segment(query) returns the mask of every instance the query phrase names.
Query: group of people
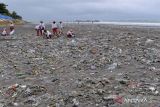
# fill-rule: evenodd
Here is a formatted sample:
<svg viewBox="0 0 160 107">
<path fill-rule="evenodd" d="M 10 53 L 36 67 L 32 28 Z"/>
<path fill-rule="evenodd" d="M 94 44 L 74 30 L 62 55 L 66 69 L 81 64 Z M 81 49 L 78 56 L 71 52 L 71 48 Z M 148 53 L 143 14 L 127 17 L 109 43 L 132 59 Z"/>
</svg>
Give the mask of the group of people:
<svg viewBox="0 0 160 107">
<path fill-rule="evenodd" d="M 53 21 L 52 24 L 52 28 L 51 26 L 52 32 L 52 33 L 48 30 L 47 30 L 45 25 L 43 21 L 40 21 L 40 24 L 36 25 L 35 27 L 36 33 L 37 31 L 37 36 L 44 36 L 45 38 L 50 39 L 54 36 L 55 36 L 59 37 L 61 34 L 65 34 L 63 32 L 63 27 L 64 29 L 63 24 L 61 20 L 57 25 L 56 21 Z M 9 29 L 5 28 L 3 28 L 2 32 L 0 34 L 3 36 L 13 35 L 15 32 L 15 26 L 13 22 L 11 22 L 9 26 Z M 66 36 L 69 38 L 71 38 L 75 36 L 72 29 L 69 29 L 71 30 L 67 31 Z"/>
<path fill-rule="evenodd" d="M 15 32 L 15 26 L 13 22 L 11 22 L 9 26 L 9 29 L 5 28 L 4 27 L 1 33 L 2 37 L 3 36 L 13 35 Z"/>
<path fill-rule="evenodd" d="M 55 36 L 59 37 L 61 34 L 65 34 L 63 32 L 63 27 L 64 29 L 63 24 L 61 20 L 57 25 L 56 21 L 53 21 L 51 25 L 53 26 L 51 26 L 52 32 L 52 33 L 48 30 L 47 30 L 45 25 L 43 21 L 40 21 L 40 24 L 36 25 L 35 27 L 36 33 L 37 31 L 37 36 L 44 36 L 45 38 L 50 39 L 54 36 Z M 67 37 L 70 37 L 68 38 L 74 37 L 74 33 L 73 33 L 72 29 L 67 32 Z"/>
</svg>

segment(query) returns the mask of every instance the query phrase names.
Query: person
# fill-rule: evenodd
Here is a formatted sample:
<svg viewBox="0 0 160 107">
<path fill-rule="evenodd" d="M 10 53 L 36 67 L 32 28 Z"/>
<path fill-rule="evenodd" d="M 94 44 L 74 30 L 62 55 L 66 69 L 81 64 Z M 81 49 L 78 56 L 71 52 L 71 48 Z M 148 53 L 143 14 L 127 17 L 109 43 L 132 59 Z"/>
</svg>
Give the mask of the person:
<svg viewBox="0 0 160 107">
<path fill-rule="evenodd" d="M 8 35 L 6 29 L 7 28 L 4 28 L 1 34 L 3 36 L 7 36 Z"/>
<path fill-rule="evenodd" d="M 39 36 L 40 30 L 40 29 L 39 25 L 36 25 L 35 28 L 37 35 L 38 36 Z"/>
<path fill-rule="evenodd" d="M 41 37 L 42 36 L 45 29 L 45 25 L 43 21 L 40 21 L 39 27 L 40 33 Z"/>
<path fill-rule="evenodd" d="M 59 34 L 63 34 L 63 24 L 61 20 L 59 23 Z"/>
<path fill-rule="evenodd" d="M 75 34 L 74 34 L 72 29 L 70 29 L 67 33 L 67 37 L 70 38 L 75 37 Z"/>
<path fill-rule="evenodd" d="M 57 25 L 55 21 L 53 21 L 52 25 L 52 29 L 53 35 L 59 36 L 58 35 L 58 29 Z"/>
<path fill-rule="evenodd" d="M 51 39 L 52 35 L 53 34 L 49 31 L 45 29 L 43 33 L 43 34 L 47 39 Z"/>
<path fill-rule="evenodd" d="M 11 32 L 14 30 L 15 26 L 13 22 L 11 22 L 10 26 L 9 24 L 10 29 L 10 33 Z"/>
</svg>

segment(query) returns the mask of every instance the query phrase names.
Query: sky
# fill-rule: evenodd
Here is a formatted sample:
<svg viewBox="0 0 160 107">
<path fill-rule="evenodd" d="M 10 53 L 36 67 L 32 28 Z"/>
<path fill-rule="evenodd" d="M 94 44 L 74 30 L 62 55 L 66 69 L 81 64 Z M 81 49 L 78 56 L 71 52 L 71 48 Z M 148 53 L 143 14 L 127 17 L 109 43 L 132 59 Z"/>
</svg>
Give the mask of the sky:
<svg viewBox="0 0 160 107">
<path fill-rule="evenodd" d="M 80 19 L 85 20 L 99 20 L 103 21 L 118 20 L 152 20 L 152 21 L 156 20 L 160 20 L 160 11 L 159 13 L 160 7 L 160 0 L 0 0 L 0 2 L 6 3 L 8 6 L 7 8 L 12 11 L 15 11 L 20 15 L 26 20 L 31 21 L 37 21 L 42 20 L 46 21 L 57 20 L 63 20 L 67 21 L 80 20 Z"/>
</svg>

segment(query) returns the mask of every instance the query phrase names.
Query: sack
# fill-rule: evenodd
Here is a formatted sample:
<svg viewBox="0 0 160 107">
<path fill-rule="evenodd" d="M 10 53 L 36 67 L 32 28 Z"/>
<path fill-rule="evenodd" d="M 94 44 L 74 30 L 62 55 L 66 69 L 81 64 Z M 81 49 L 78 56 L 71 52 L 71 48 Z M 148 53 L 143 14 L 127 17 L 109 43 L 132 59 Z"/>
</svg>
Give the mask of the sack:
<svg viewBox="0 0 160 107">
<path fill-rule="evenodd" d="M 15 32 L 13 29 L 10 33 L 10 35 L 13 35 Z"/>
</svg>

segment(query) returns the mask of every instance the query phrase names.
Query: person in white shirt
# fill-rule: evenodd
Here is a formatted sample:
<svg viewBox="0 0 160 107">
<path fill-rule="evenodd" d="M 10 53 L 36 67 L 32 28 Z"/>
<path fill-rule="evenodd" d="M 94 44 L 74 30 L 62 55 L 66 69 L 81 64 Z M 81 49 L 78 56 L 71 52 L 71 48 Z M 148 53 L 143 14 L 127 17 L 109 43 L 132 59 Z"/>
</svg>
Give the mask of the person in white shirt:
<svg viewBox="0 0 160 107">
<path fill-rule="evenodd" d="M 39 36 L 40 30 L 40 29 L 39 25 L 36 25 L 35 28 L 37 35 L 38 36 Z"/>
<path fill-rule="evenodd" d="M 7 36 L 8 35 L 6 29 L 7 28 L 4 28 L 1 34 L 3 36 Z"/>
<path fill-rule="evenodd" d="M 53 34 L 49 31 L 45 29 L 43 33 L 43 34 L 47 39 L 51 39 L 52 35 Z"/>
<path fill-rule="evenodd" d="M 58 25 L 59 29 L 59 34 L 63 34 L 63 24 L 61 20 L 59 23 L 59 27 Z"/>
<path fill-rule="evenodd" d="M 55 21 L 53 21 L 52 25 L 52 29 L 53 35 L 59 36 L 58 35 L 58 27 Z"/>
<path fill-rule="evenodd" d="M 10 26 L 9 24 L 10 30 L 11 33 L 13 29 L 14 31 L 15 26 L 13 22 L 11 22 Z"/>
<path fill-rule="evenodd" d="M 42 36 L 45 29 L 45 25 L 43 21 L 40 21 L 39 27 L 40 33 L 41 37 Z"/>
<path fill-rule="evenodd" d="M 70 38 L 75 37 L 75 34 L 74 34 L 72 29 L 70 29 L 67 33 L 67 37 Z"/>
</svg>

